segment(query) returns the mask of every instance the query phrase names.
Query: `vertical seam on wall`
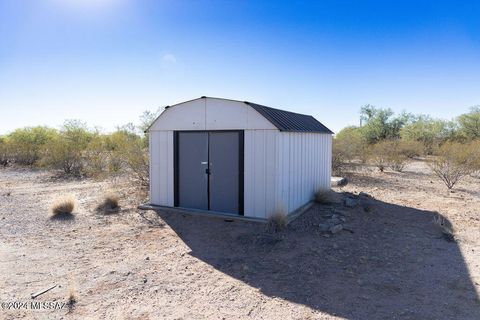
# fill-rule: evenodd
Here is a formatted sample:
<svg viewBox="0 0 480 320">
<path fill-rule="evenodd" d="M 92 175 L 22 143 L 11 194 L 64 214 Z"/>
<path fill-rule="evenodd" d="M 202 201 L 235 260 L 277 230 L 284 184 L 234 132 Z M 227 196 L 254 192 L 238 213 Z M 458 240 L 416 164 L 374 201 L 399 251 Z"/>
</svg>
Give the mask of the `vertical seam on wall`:
<svg viewBox="0 0 480 320">
<path fill-rule="evenodd" d="M 153 182 L 152 175 L 152 154 L 151 149 L 152 151 L 152 132 L 150 132 L 149 135 L 149 148 L 150 152 L 149 161 L 149 202 L 152 203 L 152 186 Z"/>
<path fill-rule="evenodd" d="M 206 108 L 207 102 L 207 98 L 204 98 L 204 130 L 207 130 L 207 106 Z"/>
<path fill-rule="evenodd" d="M 263 201 L 264 205 L 264 216 L 267 217 L 268 217 L 267 208 L 267 193 L 266 191 L 268 186 L 267 185 L 267 162 L 266 153 L 267 155 L 266 148 L 266 133 L 264 129 L 263 131 L 263 151 L 264 177 L 264 189 L 263 187 L 264 199 Z"/>
</svg>

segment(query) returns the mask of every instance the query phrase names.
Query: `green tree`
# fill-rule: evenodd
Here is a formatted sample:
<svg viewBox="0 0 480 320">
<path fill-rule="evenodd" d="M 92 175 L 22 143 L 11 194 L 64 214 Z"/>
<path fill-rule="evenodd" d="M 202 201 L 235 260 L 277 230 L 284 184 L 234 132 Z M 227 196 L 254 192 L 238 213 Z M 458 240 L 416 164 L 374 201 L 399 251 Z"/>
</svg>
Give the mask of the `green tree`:
<svg viewBox="0 0 480 320">
<path fill-rule="evenodd" d="M 409 121 L 412 116 L 409 114 L 404 112 L 398 116 L 394 117 L 394 112 L 388 108 L 377 108 L 371 105 L 366 105 L 362 107 L 360 112 L 362 121 L 365 123 L 361 129 L 362 134 L 368 143 L 372 144 L 387 139 L 395 139 L 400 137 L 400 129 Z"/>
<path fill-rule="evenodd" d="M 460 115 L 457 119 L 459 126 L 459 132 L 462 137 L 468 140 L 480 139 L 480 106 L 474 106 L 470 108 L 470 112 L 465 114 Z"/>
<path fill-rule="evenodd" d="M 403 141 L 417 141 L 423 144 L 426 153 L 431 154 L 436 147 L 452 136 L 452 125 L 448 121 L 435 119 L 427 115 L 419 115 L 416 116 L 400 130 L 400 135 Z"/>
</svg>

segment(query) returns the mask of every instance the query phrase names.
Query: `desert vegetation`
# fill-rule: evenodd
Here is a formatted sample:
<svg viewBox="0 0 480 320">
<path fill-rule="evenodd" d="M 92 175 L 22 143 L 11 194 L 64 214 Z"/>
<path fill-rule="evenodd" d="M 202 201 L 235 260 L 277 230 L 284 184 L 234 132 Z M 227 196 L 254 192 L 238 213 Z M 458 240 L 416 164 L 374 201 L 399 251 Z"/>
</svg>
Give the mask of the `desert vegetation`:
<svg viewBox="0 0 480 320">
<path fill-rule="evenodd" d="M 75 208 L 76 204 L 75 198 L 72 196 L 68 195 L 66 196 L 62 196 L 55 199 L 51 207 L 51 211 L 52 217 L 56 218 L 54 217 L 70 216 L 73 212 Z"/>
<path fill-rule="evenodd" d="M 110 213 L 118 211 L 120 207 L 119 202 L 119 196 L 113 192 L 109 192 L 109 193 L 104 194 L 99 205 L 97 207 L 97 211 L 105 213 Z"/>
<path fill-rule="evenodd" d="M 378 108 L 371 105 L 367 105 L 361 108 L 360 117 L 362 125 L 346 127 L 335 135 L 333 146 L 332 170 L 337 174 L 341 174 L 355 163 L 360 163 L 372 165 L 382 172 L 388 169 L 401 173 L 407 163 L 416 157 L 424 157 L 429 163 L 434 174 L 443 181 L 448 189 L 452 189 L 464 176 L 477 174 L 480 170 L 480 106 L 471 107 L 469 112 L 461 115 L 450 121 L 438 119 L 425 115 L 415 115 L 404 112 L 396 116 L 391 109 Z"/>
<path fill-rule="evenodd" d="M 281 231 L 285 229 L 287 225 L 287 216 L 284 210 L 278 210 L 278 211 L 271 215 L 268 220 L 266 226 L 266 230 L 267 232 L 276 233 Z"/>
<path fill-rule="evenodd" d="M 22 128 L 0 137 L 0 165 L 5 166 L 13 164 L 17 165 L 58 170 L 67 176 L 100 178 L 113 177 L 119 174 L 126 174 L 139 185 L 144 187 L 148 185 L 148 136 L 143 132 L 156 117 L 158 113 L 146 112 L 140 117 L 140 125 L 128 124 L 117 128 L 114 132 L 104 133 L 97 129 L 91 129 L 83 122 L 76 120 L 68 120 L 58 129 L 41 126 Z"/>
</svg>

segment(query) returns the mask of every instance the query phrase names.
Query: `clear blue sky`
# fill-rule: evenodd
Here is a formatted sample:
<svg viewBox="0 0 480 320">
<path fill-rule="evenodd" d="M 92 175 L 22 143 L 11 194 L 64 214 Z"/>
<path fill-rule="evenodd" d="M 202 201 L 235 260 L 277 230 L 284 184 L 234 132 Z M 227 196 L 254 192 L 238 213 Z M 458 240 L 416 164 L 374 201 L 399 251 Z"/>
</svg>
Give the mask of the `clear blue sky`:
<svg viewBox="0 0 480 320">
<path fill-rule="evenodd" d="M 451 118 L 467 110 L 469 106 L 480 103 L 480 2 L 474 1 L 253 1 L 42 0 L 0 0 L 0 133 L 8 132 L 17 127 L 37 125 L 59 126 L 66 119 L 82 119 L 90 125 L 112 130 L 116 125 L 137 121 L 141 111 L 205 95 L 247 100 L 293 111 L 311 114 L 335 131 L 349 124 L 357 124 L 360 106 L 368 103 L 378 106 L 447 118 Z"/>
</svg>

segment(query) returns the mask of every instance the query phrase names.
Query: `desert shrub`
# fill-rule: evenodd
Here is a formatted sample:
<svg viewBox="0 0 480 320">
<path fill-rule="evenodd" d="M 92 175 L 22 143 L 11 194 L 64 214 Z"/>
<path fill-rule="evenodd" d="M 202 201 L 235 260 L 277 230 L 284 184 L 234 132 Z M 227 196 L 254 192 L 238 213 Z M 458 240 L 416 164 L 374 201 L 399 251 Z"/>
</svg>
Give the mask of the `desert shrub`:
<svg viewBox="0 0 480 320">
<path fill-rule="evenodd" d="M 336 175 L 341 175 L 345 165 L 347 162 L 345 155 L 342 151 L 341 146 L 339 146 L 337 141 L 335 140 L 333 141 L 332 156 L 332 172 Z"/>
<path fill-rule="evenodd" d="M 315 194 L 315 202 L 322 204 L 329 204 L 334 202 L 334 195 L 332 191 L 330 190 L 320 189 L 322 190 L 318 190 Z"/>
<path fill-rule="evenodd" d="M 287 217 L 284 211 L 285 210 L 278 210 L 268 218 L 266 228 L 268 232 L 275 232 L 273 233 L 279 232 L 285 229 L 287 225 Z"/>
<path fill-rule="evenodd" d="M 467 143 L 466 148 L 467 148 L 471 158 L 470 164 L 472 173 L 470 174 L 480 177 L 480 139 Z"/>
<path fill-rule="evenodd" d="M 365 151 L 367 148 L 367 144 L 361 133 L 359 128 L 351 126 L 343 129 L 336 135 L 333 141 L 332 160 L 332 171 L 336 174 L 341 174 L 346 165 L 350 162 L 356 159 L 360 159 L 363 163 L 365 159 Z"/>
<path fill-rule="evenodd" d="M 457 119 L 459 127 L 459 133 L 464 139 L 471 140 L 480 139 L 480 106 L 474 106 L 470 108 L 470 112 L 465 114 L 460 115 Z"/>
<path fill-rule="evenodd" d="M 95 134 L 92 138 L 88 145 L 83 153 L 83 170 L 86 175 L 90 177 L 99 178 L 104 178 L 108 176 L 110 170 L 110 166 L 111 150 L 108 150 L 106 139 L 104 135 Z"/>
<path fill-rule="evenodd" d="M 63 196 L 58 198 L 56 198 L 51 207 L 51 214 L 54 216 L 65 215 L 71 215 L 75 207 L 76 202 L 74 198 L 71 196 Z"/>
<path fill-rule="evenodd" d="M 123 130 L 119 130 L 111 135 L 111 138 L 113 149 L 110 165 L 111 168 L 122 167 L 126 172 L 135 182 L 145 187 L 149 185 L 149 164 L 148 149 L 144 146 L 144 142 L 142 138 L 134 133 Z"/>
<path fill-rule="evenodd" d="M 388 164 L 391 169 L 398 172 L 402 172 L 404 168 L 407 163 L 407 157 L 404 156 L 400 154 L 393 154 L 388 157 Z"/>
<path fill-rule="evenodd" d="M 378 143 L 372 146 L 370 152 L 370 161 L 382 172 L 388 167 L 395 171 L 402 172 L 406 164 L 408 159 L 403 150 L 401 141 L 397 139 L 398 140 L 386 140 Z"/>
<path fill-rule="evenodd" d="M 384 172 L 384 171 L 388 164 L 388 160 L 389 152 L 390 151 L 388 143 L 386 141 L 382 141 L 370 147 L 369 158 L 369 162 L 376 166 L 379 170 L 380 172 Z"/>
<path fill-rule="evenodd" d="M 413 119 L 402 128 L 400 132 L 400 135 L 403 141 L 413 142 L 417 142 L 422 145 L 423 153 L 430 154 L 444 141 L 451 137 L 452 133 L 451 132 L 453 123 L 447 121 L 436 119 L 426 115 L 413 116 Z"/>
<path fill-rule="evenodd" d="M 7 166 L 10 160 L 8 147 L 6 142 L 5 139 L 6 138 L 0 137 L 0 165 L 3 166 Z"/>
<path fill-rule="evenodd" d="M 55 129 L 44 127 L 28 127 L 26 128 L 18 129 L 7 135 L 4 140 L 9 159 L 14 162 L 21 165 L 34 165 L 40 158 L 41 149 L 52 141 L 56 137 L 57 133 Z"/>
<path fill-rule="evenodd" d="M 107 213 L 113 212 L 119 209 L 119 197 L 115 194 L 110 192 L 110 193 L 105 194 L 102 198 L 101 203 L 98 205 L 97 210 L 99 211 L 103 211 Z"/>
<path fill-rule="evenodd" d="M 73 120 L 65 122 L 58 135 L 47 145 L 43 148 L 41 164 L 51 168 L 63 170 L 64 173 L 69 175 L 80 176 L 84 173 L 84 153 L 93 137 L 93 135 L 86 127 L 86 125 L 81 122 Z"/>
<path fill-rule="evenodd" d="M 443 181 L 449 190 L 453 188 L 461 179 L 475 171 L 476 164 L 478 161 L 478 151 L 468 147 L 469 146 L 456 142 L 447 142 L 440 147 L 437 151 L 437 155 L 433 161 L 429 164 L 432 170 L 435 174 L 438 177 Z"/>
<path fill-rule="evenodd" d="M 422 143 L 417 141 L 402 140 L 398 140 L 398 150 L 399 154 L 403 155 L 408 158 L 412 159 L 412 158 L 420 156 L 424 154 L 424 147 Z"/>
</svg>

